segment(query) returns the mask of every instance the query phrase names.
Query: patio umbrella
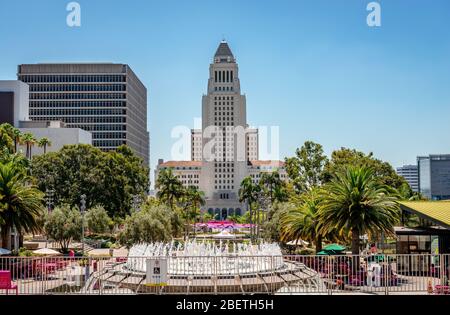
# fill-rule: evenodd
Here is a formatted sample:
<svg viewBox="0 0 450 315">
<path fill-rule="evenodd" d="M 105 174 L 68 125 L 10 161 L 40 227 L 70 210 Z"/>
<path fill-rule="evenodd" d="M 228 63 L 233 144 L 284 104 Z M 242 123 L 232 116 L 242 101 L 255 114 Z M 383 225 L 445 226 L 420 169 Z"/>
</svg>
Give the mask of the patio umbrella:
<svg viewBox="0 0 450 315">
<path fill-rule="evenodd" d="M 43 248 L 39 249 L 32 252 L 39 255 L 49 255 L 47 256 L 54 255 L 61 255 L 61 253 L 52 249 L 46 248 Z"/>
<path fill-rule="evenodd" d="M 333 244 L 329 245 L 323 248 L 324 251 L 340 252 L 345 250 L 346 247 L 336 244 Z"/>
<path fill-rule="evenodd" d="M 305 246 L 309 245 L 309 242 L 307 242 L 301 239 L 297 239 L 297 240 L 290 241 L 285 244 L 288 245 L 294 246 L 299 245 L 297 246 L 305 245 Z"/>
<path fill-rule="evenodd" d="M 3 255 L 7 255 L 11 254 L 11 251 L 7 249 L 1 248 L 0 249 L 0 256 Z"/>
<path fill-rule="evenodd" d="M 332 255 L 330 253 L 322 250 L 323 251 L 321 251 L 315 254 L 318 255 Z"/>
</svg>

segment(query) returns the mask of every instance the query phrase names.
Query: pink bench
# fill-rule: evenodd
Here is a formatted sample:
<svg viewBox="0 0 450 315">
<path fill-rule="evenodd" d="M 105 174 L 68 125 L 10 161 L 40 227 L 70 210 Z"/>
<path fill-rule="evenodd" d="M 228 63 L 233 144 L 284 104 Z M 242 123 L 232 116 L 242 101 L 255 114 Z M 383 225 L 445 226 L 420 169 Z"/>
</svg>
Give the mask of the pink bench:
<svg viewBox="0 0 450 315">
<path fill-rule="evenodd" d="M 6 270 L 0 270 L 0 290 L 6 290 L 6 294 L 8 295 L 9 290 L 15 290 L 16 292 L 16 296 L 18 293 L 18 289 L 17 285 L 14 285 L 11 280 L 11 272 Z"/>
</svg>

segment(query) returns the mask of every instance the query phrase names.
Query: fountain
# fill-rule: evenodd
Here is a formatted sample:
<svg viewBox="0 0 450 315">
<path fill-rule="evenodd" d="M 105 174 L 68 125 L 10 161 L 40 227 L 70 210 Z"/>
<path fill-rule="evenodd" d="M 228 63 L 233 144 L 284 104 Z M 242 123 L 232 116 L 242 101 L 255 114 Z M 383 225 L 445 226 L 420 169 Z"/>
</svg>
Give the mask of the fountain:
<svg viewBox="0 0 450 315">
<path fill-rule="evenodd" d="M 261 293 L 274 292 L 293 283 L 298 283 L 304 280 L 310 283 L 320 278 L 317 273 L 302 264 L 289 259 L 285 259 L 278 244 L 274 243 L 261 242 L 257 244 L 228 241 L 221 241 L 217 244 L 206 241 L 187 240 L 184 244 L 173 241 L 169 243 L 158 242 L 137 244 L 130 248 L 127 261 L 116 263 L 97 275 L 100 282 L 116 285 L 121 288 L 126 288 L 136 293 L 155 293 L 159 292 L 172 293 Z M 167 259 L 167 272 L 169 280 L 165 287 L 146 286 L 146 279 L 147 259 Z"/>
</svg>

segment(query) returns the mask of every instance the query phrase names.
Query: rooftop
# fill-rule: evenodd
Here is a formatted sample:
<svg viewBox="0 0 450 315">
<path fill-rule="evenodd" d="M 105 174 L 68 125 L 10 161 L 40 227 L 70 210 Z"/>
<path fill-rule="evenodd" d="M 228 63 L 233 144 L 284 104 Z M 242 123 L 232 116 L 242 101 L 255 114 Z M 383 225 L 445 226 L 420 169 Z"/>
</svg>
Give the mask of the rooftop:
<svg viewBox="0 0 450 315">
<path fill-rule="evenodd" d="M 446 228 L 450 228 L 450 201 L 403 201 L 399 203 L 403 211 L 404 210 L 418 215 L 421 217 L 439 225 Z"/>
</svg>

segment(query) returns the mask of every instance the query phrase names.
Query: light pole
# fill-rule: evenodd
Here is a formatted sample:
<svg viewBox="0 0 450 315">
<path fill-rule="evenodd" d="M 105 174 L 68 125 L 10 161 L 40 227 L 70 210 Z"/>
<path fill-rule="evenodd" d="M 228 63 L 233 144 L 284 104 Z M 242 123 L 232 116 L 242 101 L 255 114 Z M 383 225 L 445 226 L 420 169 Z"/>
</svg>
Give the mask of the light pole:
<svg viewBox="0 0 450 315">
<path fill-rule="evenodd" d="M 133 209 L 136 213 L 137 212 L 140 210 L 140 205 L 142 201 L 140 196 L 138 195 L 133 195 L 133 199 L 132 203 L 133 205 Z"/>
<path fill-rule="evenodd" d="M 86 208 L 86 196 L 84 193 L 82 196 L 81 194 L 81 199 L 80 204 L 81 204 L 80 208 L 82 217 L 82 253 L 84 257 L 84 215 Z"/>
<path fill-rule="evenodd" d="M 48 189 L 47 187 L 46 192 L 47 210 L 48 211 L 47 214 L 48 214 L 52 211 L 53 201 L 54 190 L 52 189 Z M 48 245 L 48 237 L 46 234 L 46 241 L 45 246 L 47 249 Z"/>
</svg>

